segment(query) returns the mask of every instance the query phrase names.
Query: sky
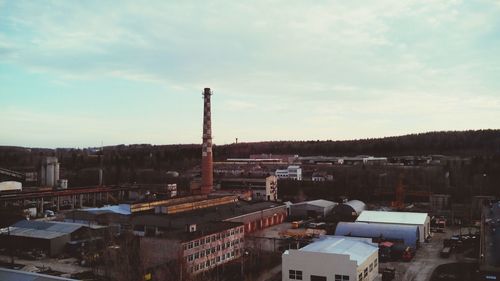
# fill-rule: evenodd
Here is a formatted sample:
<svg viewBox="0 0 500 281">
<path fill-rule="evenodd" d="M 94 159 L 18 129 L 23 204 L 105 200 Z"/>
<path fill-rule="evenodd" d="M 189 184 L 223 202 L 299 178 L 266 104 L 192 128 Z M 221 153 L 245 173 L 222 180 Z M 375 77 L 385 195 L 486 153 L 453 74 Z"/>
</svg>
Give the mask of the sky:
<svg viewBox="0 0 500 281">
<path fill-rule="evenodd" d="M 241 142 L 277 140 L 338 140 L 381 137 L 431 131 L 500 128 L 500 0 L 453 0 L 297 1 L 293 0 L 251 1 L 0 1 L 0 144 L 33 147 L 93 147 L 103 145 L 144 143 L 159 144 L 201 143 L 203 106 L 201 94 L 205 87 L 213 88 L 212 105 L 214 144 L 234 143 L 236 137 Z"/>
</svg>

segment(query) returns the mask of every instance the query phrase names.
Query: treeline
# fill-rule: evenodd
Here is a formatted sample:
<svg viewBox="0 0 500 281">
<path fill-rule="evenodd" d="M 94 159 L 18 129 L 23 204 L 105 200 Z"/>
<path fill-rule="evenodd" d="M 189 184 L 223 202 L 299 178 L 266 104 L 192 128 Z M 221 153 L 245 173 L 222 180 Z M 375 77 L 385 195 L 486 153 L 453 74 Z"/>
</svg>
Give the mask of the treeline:
<svg viewBox="0 0 500 281">
<path fill-rule="evenodd" d="M 285 154 L 298 154 L 302 156 L 313 155 L 344 156 L 361 155 L 390 156 L 439 154 L 465 156 L 484 156 L 500 153 L 500 130 L 472 130 L 468 131 L 455 131 L 433 132 L 400 136 L 380 138 L 340 141 L 281 141 L 250 143 L 244 143 L 221 146 L 217 147 L 216 154 L 219 157 L 246 157 L 250 154 L 262 153 Z"/>
</svg>

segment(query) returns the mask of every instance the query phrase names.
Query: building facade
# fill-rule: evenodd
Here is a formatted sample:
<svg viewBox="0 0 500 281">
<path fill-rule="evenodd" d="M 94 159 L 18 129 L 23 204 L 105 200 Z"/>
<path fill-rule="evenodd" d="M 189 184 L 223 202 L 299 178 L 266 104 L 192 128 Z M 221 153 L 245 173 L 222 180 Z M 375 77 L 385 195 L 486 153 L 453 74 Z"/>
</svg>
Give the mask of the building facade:
<svg viewBox="0 0 500 281">
<path fill-rule="evenodd" d="M 350 238 L 344 237 L 329 236 L 312 243 L 303 248 L 296 250 L 291 249 L 284 252 L 282 256 L 282 281 L 289 281 L 302 280 L 313 281 L 372 281 L 378 276 L 378 245 L 370 242 L 370 239 Z"/>
<path fill-rule="evenodd" d="M 291 165 L 293 166 L 288 166 L 287 169 L 278 169 L 275 171 L 275 175 L 280 179 L 285 179 L 302 180 L 302 169 L 299 167 L 301 166 Z"/>
</svg>

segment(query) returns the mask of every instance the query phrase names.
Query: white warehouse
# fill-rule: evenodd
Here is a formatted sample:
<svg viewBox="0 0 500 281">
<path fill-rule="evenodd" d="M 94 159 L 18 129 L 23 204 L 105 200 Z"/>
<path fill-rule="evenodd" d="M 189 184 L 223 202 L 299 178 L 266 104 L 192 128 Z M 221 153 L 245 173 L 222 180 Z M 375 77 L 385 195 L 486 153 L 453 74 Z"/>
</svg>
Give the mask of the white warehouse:
<svg viewBox="0 0 500 281">
<path fill-rule="evenodd" d="M 282 281 L 293 281 L 297 280 L 314 281 L 372 281 L 378 276 L 378 245 L 370 241 L 372 239 L 335 236 L 327 236 L 298 250 L 291 249 L 284 252 L 282 256 Z"/>
<path fill-rule="evenodd" d="M 302 170 L 299 166 L 293 165 L 295 166 L 288 166 L 288 168 L 286 169 L 278 169 L 275 171 L 275 175 L 280 179 L 285 179 L 302 180 Z"/>
<path fill-rule="evenodd" d="M 427 213 L 403 212 L 374 211 L 363 211 L 356 220 L 356 222 L 377 223 L 391 224 L 402 225 L 413 225 L 418 226 L 419 230 L 419 242 L 421 243 L 425 242 L 425 239 L 430 236 L 430 219 Z"/>
</svg>

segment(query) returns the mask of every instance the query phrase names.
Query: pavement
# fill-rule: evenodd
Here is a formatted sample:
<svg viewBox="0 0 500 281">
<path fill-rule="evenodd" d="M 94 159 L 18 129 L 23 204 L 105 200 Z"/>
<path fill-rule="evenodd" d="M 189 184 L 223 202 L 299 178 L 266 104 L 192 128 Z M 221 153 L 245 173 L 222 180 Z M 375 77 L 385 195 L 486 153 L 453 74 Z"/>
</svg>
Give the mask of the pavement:
<svg viewBox="0 0 500 281">
<path fill-rule="evenodd" d="M 421 243 L 419 248 L 416 253 L 415 257 L 409 262 L 385 262 L 380 264 L 380 268 L 389 267 L 394 267 L 396 270 L 396 276 L 394 281 L 429 281 L 433 272 L 437 266 L 444 264 L 456 262 L 459 259 L 463 258 L 453 252 L 449 258 L 444 258 L 440 257 L 440 252 L 443 247 L 443 240 L 450 237 L 454 234 L 458 234 L 458 228 L 447 228 L 444 233 L 433 233 L 432 239 L 427 243 Z"/>
<path fill-rule="evenodd" d="M 26 260 L 15 257 L 14 262 L 15 264 L 35 266 L 39 268 L 45 268 L 45 269 L 49 268 L 54 271 L 56 271 L 67 274 L 72 274 L 84 272 L 91 270 L 90 268 L 84 267 L 74 264 L 76 261 L 76 259 L 54 259 L 32 260 Z M 0 255 L 0 262 L 10 263 L 11 259 L 10 256 Z"/>
</svg>

